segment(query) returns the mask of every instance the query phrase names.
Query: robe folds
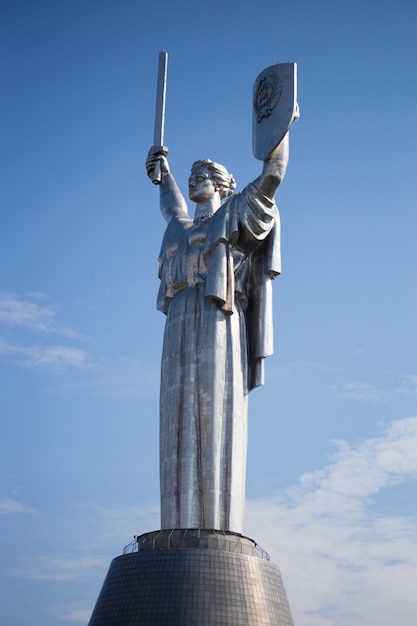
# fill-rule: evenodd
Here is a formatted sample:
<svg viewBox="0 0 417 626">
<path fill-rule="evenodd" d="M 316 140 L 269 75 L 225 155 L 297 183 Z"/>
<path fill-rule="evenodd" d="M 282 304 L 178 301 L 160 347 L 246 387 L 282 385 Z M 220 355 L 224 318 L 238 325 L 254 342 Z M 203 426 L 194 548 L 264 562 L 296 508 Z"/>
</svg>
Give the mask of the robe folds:
<svg viewBox="0 0 417 626">
<path fill-rule="evenodd" d="M 164 337 L 161 371 L 160 430 L 161 528 L 202 528 L 242 532 L 245 492 L 247 434 L 247 398 L 249 390 L 263 383 L 263 361 L 273 350 L 272 303 L 272 279 L 280 273 L 280 228 L 278 211 L 274 201 L 251 184 L 225 201 L 213 216 L 205 220 L 193 220 L 188 217 L 172 217 L 166 229 L 159 259 L 161 284 L 158 296 L 158 308 L 167 315 Z"/>
</svg>

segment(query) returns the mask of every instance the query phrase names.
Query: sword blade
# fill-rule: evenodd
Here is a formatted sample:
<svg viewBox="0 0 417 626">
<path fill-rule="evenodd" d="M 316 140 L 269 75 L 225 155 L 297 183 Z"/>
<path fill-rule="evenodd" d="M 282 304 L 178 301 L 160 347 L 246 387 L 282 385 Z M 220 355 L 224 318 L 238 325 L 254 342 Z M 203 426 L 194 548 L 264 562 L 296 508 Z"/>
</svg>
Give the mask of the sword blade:
<svg viewBox="0 0 417 626">
<path fill-rule="evenodd" d="M 155 115 L 154 136 L 154 146 L 163 146 L 164 138 L 165 113 L 166 93 L 167 69 L 168 53 L 164 51 L 159 53 L 158 72 L 156 103 Z"/>
</svg>

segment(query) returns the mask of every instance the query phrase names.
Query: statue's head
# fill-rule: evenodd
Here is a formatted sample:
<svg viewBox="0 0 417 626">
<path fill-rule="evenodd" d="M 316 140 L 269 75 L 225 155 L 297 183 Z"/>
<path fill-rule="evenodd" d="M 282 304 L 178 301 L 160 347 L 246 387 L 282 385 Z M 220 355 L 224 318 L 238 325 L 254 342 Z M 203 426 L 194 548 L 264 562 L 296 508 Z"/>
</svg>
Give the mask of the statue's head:
<svg viewBox="0 0 417 626">
<path fill-rule="evenodd" d="M 194 162 L 191 169 L 191 179 L 197 171 L 205 171 L 213 182 L 215 190 L 219 192 L 220 198 L 224 199 L 232 194 L 236 186 L 236 183 L 234 178 L 224 166 L 209 159 L 205 159 Z"/>
</svg>

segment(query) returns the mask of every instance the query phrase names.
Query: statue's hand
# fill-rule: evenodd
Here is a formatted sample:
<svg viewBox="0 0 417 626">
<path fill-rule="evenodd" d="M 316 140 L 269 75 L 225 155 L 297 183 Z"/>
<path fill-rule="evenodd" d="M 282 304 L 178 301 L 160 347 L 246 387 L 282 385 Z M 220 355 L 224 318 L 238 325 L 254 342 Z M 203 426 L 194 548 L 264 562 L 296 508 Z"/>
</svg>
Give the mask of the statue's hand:
<svg viewBox="0 0 417 626">
<path fill-rule="evenodd" d="M 147 173 L 150 179 L 156 184 L 160 184 L 161 180 L 162 174 L 169 173 L 170 171 L 169 165 L 166 156 L 168 152 L 168 148 L 159 146 L 153 146 L 149 151 L 148 156 L 146 162 L 146 167 Z"/>
</svg>

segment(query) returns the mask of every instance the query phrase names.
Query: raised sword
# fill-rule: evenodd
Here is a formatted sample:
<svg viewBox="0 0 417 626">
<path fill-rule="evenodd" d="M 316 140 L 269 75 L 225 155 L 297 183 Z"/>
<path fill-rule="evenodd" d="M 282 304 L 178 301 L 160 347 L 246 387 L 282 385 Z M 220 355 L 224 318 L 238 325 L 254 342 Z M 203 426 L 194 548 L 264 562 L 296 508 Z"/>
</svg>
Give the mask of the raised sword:
<svg viewBox="0 0 417 626">
<path fill-rule="evenodd" d="M 168 59 L 168 53 L 164 51 L 159 53 L 158 68 L 157 90 L 156 97 L 155 122 L 154 129 L 154 138 L 152 152 L 155 155 L 167 156 L 168 150 L 164 145 L 165 110 L 166 100 L 167 65 Z M 160 184 L 161 180 L 161 171 L 159 159 L 155 165 L 152 181 L 155 184 Z"/>
</svg>

